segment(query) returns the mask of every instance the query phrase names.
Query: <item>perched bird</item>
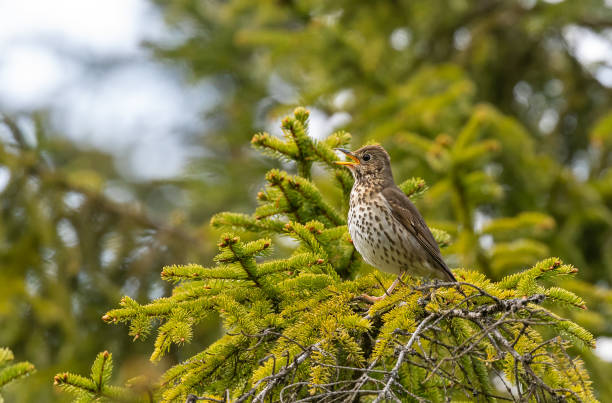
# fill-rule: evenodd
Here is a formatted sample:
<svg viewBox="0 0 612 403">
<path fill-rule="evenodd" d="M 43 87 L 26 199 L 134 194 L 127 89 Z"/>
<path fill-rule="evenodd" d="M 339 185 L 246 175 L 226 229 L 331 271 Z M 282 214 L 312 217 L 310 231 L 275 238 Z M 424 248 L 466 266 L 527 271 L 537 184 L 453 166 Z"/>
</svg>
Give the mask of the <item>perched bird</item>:
<svg viewBox="0 0 612 403">
<path fill-rule="evenodd" d="M 416 207 L 394 182 L 388 153 L 380 145 L 367 145 L 353 152 L 340 148 L 335 149 L 344 153 L 351 160 L 335 162 L 349 168 L 355 180 L 350 196 L 350 207 L 348 215 L 348 228 L 355 247 L 367 263 L 383 271 L 399 275 L 383 296 L 379 297 L 363 296 L 371 302 L 381 299 L 390 294 L 396 286 L 404 272 L 427 278 L 451 281 L 457 281 L 442 258 L 440 250 L 431 232 Z"/>
</svg>

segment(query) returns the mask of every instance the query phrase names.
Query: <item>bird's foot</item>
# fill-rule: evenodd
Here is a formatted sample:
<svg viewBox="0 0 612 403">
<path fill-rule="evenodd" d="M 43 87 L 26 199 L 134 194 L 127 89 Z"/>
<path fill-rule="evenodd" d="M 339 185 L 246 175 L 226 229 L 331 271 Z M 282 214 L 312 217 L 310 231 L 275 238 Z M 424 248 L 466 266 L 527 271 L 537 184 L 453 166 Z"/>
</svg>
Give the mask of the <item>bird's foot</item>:
<svg viewBox="0 0 612 403">
<path fill-rule="evenodd" d="M 385 298 L 391 294 L 401 280 L 401 275 L 395 279 L 395 280 L 388 289 L 386 289 L 384 294 L 381 296 L 376 297 L 365 294 L 365 293 L 360 296 L 360 298 L 371 304 L 373 304 Z M 380 286 L 384 288 L 383 284 L 382 284 L 379 279 Z"/>
<path fill-rule="evenodd" d="M 387 297 L 387 294 L 383 294 L 382 296 L 372 296 L 365 294 L 361 294 L 359 298 L 371 304 L 373 304 Z"/>
</svg>

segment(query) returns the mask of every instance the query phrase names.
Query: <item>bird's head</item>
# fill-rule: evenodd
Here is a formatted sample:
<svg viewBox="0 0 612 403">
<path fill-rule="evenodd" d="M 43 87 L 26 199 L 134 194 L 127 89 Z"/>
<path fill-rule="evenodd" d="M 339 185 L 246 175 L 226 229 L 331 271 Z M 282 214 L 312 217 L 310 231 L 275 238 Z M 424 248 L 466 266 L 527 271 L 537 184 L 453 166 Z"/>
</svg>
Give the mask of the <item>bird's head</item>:
<svg viewBox="0 0 612 403">
<path fill-rule="evenodd" d="M 387 181 L 393 181 L 389 154 L 379 145 L 367 145 L 353 152 L 342 148 L 335 149 L 342 152 L 348 157 L 349 161 L 337 161 L 336 164 L 343 165 L 349 168 L 354 177 L 357 182 L 364 181 L 381 181 L 386 184 Z"/>
</svg>

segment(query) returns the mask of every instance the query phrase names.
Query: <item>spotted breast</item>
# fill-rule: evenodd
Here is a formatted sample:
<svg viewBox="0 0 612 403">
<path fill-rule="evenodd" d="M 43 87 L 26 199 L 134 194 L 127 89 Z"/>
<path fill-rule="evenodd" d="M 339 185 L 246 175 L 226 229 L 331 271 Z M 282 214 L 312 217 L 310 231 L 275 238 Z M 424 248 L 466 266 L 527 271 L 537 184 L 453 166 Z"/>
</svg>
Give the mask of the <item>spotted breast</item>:
<svg viewBox="0 0 612 403">
<path fill-rule="evenodd" d="M 356 184 L 351 191 L 350 200 L 350 208 L 348 216 L 348 228 L 355 247 L 367 263 L 383 271 L 396 274 L 406 271 L 425 277 L 437 277 L 431 264 L 418 253 L 421 248 L 418 241 L 393 215 L 390 205 L 376 186 L 360 186 Z"/>
</svg>

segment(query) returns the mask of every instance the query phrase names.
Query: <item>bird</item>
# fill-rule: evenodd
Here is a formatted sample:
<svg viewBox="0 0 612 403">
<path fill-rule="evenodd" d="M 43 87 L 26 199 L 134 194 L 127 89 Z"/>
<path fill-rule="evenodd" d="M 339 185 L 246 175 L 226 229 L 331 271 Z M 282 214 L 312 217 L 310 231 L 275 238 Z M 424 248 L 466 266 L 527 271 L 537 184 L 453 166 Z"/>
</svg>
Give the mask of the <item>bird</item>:
<svg viewBox="0 0 612 403">
<path fill-rule="evenodd" d="M 347 167 L 355 180 L 350 195 L 350 203 L 348 215 L 348 229 L 355 248 L 367 263 L 381 271 L 397 274 L 397 278 L 381 297 L 362 295 L 364 299 L 373 303 L 390 295 L 405 272 L 425 278 L 456 282 L 457 280 L 443 259 L 439 247 L 423 217 L 408 197 L 394 182 L 389 155 L 381 145 L 366 145 L 353 152 L 343 148 L 335 148 L 346 156 L 349 161 L 336 161 L 336 164 Z"/>
</svg>

